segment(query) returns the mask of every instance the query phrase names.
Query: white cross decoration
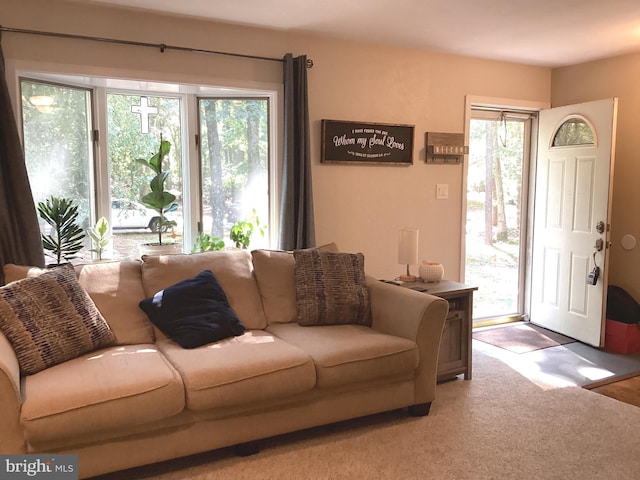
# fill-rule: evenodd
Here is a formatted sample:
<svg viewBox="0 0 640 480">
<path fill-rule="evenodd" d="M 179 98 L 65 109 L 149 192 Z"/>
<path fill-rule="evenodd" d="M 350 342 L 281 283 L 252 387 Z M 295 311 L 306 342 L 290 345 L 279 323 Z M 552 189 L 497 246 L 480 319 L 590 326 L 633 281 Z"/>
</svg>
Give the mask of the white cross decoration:
<svg viewBox="0 0 640 480">
<path fill-rule="evenodd" d="M 148 103 L 148 98 L 143 96 L 144 97 L 140 97 L 140 105 L 131 105 L 131 112 L 140 115 L 141 119 L 141 133 L 145 134 L 149 134 L 149 116 L 158 113 L 158 108 L 154 106 L 150 106 Z"/>
</svg>

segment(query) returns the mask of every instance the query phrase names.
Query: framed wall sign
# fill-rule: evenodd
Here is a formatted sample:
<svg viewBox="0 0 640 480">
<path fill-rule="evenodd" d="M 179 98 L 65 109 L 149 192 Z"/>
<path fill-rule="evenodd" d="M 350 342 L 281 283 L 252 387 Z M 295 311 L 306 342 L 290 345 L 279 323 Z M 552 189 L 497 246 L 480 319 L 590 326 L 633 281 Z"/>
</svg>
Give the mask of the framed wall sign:
<svg viewBox="0 0 640 480">
<path fill-rule="evenodd" d="M 414 125 L 367 123 L 330 120 L 322 119 L 321 163 L 358 163 L 402 165 L 411 165 L 413 160 Z"/>
</svg>

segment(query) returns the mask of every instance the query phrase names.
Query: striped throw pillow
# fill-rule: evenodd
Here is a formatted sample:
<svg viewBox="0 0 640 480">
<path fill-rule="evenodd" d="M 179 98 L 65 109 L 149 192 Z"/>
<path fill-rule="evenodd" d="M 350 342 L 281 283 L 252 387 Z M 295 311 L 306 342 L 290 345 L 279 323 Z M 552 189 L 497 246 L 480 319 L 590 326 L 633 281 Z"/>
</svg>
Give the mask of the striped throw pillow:
<svg viewBox="0 0 640 480">
<path fill-rule="evenodd" d="M 296 303 L 299 325 L 307 326 L 316 325 L 356 324 L 371 326 L 371 317 L 368 290 L 366 284 L 363 253 L 337 253 L 312 249 L 294 250 L 296 289 Z"/>
<path fill-rule="evenodd" d="M 78 282 L 73 267 L 62 267 L 53 269 L 38 276 L 19 280 L 0 288 L 0 330 L 7 338 L 13 347 L 18 359 L 21 375 L 31 375 L 52 366 L 77 357 L 85 353 L 114 344 L 115 337 L 108 325 L 88 295 Z"/>
</svg>

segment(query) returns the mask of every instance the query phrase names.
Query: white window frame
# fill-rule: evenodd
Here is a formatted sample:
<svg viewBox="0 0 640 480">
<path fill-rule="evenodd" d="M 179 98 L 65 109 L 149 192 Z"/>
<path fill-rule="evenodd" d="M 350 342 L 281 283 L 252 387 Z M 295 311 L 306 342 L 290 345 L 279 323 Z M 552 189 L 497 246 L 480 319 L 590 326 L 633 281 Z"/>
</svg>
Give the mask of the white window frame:
<svg viewBox="0 0 640 480">
<path fill-rule="evenodd" d="M 252 82 L 237 82 L 226 80 L 217 87 L 213 81 L 211 85 L 150 79 L 149 72 L 122 71 L 114 72 L 110 69 L 87 66 L 52 64 L 7 59 L 5 65 L 7 73 L 9 88 L 17 124 L 21 125 L 20 77 L 36 80 L 93 89 L 93 127 L 99 131 L 99 139 L 94 149 L 94 180 L 92 221 L 102 216 L 108 217 L 110 213 L 109 196 L 109 179 L 107 161 L 107 135 L 106 98 L 107 92 L 172 96 L 181 98 L 181 113 L 183 117 L 183 197 L 189 201 L 183 204 L 184 217 L 183 248 L 188 254 L 197 234 L 198 221 L 201 217 L 201 202 L 200 167 L 195 138 L 198 133 L 197 108 L 197 97 L 212 97 L 247 97 L 256 96 L 269 99 L 269 124 L 268 128 L 269 146 L 268 158 L 269 232 L 269 244 L 272 248 L 277 245 L 279 232 L 279 215 L 280 181 L 282 169 L 283 133 L 283 84 Z"/>
</svg>

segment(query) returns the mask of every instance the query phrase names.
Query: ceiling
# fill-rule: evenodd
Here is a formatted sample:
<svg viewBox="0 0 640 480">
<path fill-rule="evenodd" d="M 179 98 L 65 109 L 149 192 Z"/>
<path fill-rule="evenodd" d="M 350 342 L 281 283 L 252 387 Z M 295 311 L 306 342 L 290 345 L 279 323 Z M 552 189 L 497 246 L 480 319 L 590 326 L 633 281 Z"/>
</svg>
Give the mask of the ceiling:
<svg viewBox="0 0 640 480">
<path fill-rule="evenodd" d="M 363 41 L 544 66 L 563 66 L 640 50 L 640 0 L 346 0 L 78 0 L 85 2 L 103 3 L 290 31 L 309 32 Z"/>
</svg>

